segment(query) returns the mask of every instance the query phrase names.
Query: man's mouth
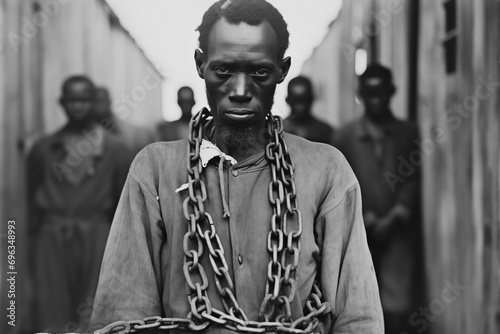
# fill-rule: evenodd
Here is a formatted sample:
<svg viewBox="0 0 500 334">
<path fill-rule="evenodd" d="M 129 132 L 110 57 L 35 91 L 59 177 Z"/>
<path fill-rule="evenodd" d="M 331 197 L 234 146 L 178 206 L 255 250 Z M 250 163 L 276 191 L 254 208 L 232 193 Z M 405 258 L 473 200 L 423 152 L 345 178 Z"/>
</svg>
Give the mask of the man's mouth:
<svg viewBox="0 0 500 334">
<path fill-rule="evenodd" d="M 226 111 L 224 113 L 227 117 L 234 121 L 245 121 L 255 116 L 255 112 L 249 109 L 238 108 L 234 108 Z"/>
</svg>

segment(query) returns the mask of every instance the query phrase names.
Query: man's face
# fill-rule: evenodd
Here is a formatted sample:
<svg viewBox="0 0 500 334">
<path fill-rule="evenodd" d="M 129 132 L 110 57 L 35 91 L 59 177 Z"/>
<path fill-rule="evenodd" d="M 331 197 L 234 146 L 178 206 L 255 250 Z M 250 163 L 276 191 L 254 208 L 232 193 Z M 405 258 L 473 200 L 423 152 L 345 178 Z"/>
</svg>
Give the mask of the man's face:
<svg viewBox="0 0 500 334">
<path fill-rule="evenodd" d="M 205 80 L 208 102 L 220 136 L 226 129 L 233 134 L 227 133 L 228 137 L 236 135 L 233 130 L 250 131 L 258 131 L 265 127 L 266 116 L 271 112 L 276 85 L 284 80 L 290 65 L 290 58 L 278 61 L 278 53 L 275 32 L 269 23 L 264 22 L 257 26 L 252 26 L 242 22 L 238 24 L 230 24 L 223 18 L 214 25 L 209 37 L 209 45 L 206 54 L 197 51 L 195 57 L 199 75 Z"/>
<path fill-rule="evenodd" d="M 369 117 L 371 117 L 375 119 L 379 118 L 384 117 L 389 110 L 390 103 L 393 92 L 394 92 L 392 84 L 381 78 L 377 77 L 368 78 L 362 79 L 361 86 L 361 96 L 364 102 L 365 106 L 365 111 Z"/>
<path fill-rule="evenodd" d="M 290 86 L 288 90 L 288 95 L 286 100 L 289 105 L 291 109 L 291 113 L 295 115 L 305 115 L 310 113 L 310 109 L 312 104 L 312 93 L 307 85 L 299 83 Z"/>
<path fill-rule="evenodd" d="M 60 102 L 68 117 L 70 122 L 77 123 L 84 123 L 89 121 L 93 118 L 94 96 L 93 88 L 85 81 L 76 81 L 69 85 L 60 100 Z"/>
</svg>

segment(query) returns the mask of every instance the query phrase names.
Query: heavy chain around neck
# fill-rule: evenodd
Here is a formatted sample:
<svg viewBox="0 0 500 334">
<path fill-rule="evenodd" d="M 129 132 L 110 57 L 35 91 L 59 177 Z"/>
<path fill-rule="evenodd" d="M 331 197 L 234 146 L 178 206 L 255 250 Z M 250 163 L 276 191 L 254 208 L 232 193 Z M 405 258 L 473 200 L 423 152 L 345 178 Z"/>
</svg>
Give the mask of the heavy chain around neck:
<svg viewBox="0 0 500 334">
<path fill-rule="evenodd" d="M 183 212 L 188 225 L 188 230 L 183 239 L 184 263 L 183 269 L 186 280 L 187 296 L 190 306 L 190 311 L 185 319 L 153 317 L 138 321 L 116 322 L 97 332 L 101 334 L 121 332 L 125 333 L 142 331 L 148 329 L 181 329 L 193 331 L 201 331 L 213 323 L 235 331 L 247 333 L 263 333 L 276 332 L 304 334 L 314 332 L 319 322 L 318 317 L 328 315 L 332 309 L 329 304 L 321 300 L 322 295 L 316 283 L 306 302 L 308 314 L 297 319 L 292 319 L 291 304 L 297 292 L 297 269 L 301 247 L 302 221 L 297 199 L 293 173 L 294 167 L 285 142 L 282 136 L 282 118 L 269 115 L 268 126 L 268 134 L 272 137 L 264 150 L 271 167 L 271 179 L 268 190 L 269 200 L 273 209 L 267 241 L 267 248 L 270 255 L 268 266 L 265 293 L 259 313 L 260 321 L 251 321 L 240 307 L 234 292 L 234 286 L 224 254 L 224 250 L 210 214 L 205 211 L 204 205 L 207 195 L 205 184 L 201 178 L 202 166 L 200 155 L 200 148 L 203 136 L 213 129 L 213 122 L 207 110 L 203 110 L 193 117 L 190 123 L 187 149 L 188 195 L 183 203 Z M 200 261 L 206 247 L 213 272 L 217 290 L 221 298 L 224 310 L 219 310 L 213 307 L 208 297 L 208 279 L 207 274 Z"/>
</svg>

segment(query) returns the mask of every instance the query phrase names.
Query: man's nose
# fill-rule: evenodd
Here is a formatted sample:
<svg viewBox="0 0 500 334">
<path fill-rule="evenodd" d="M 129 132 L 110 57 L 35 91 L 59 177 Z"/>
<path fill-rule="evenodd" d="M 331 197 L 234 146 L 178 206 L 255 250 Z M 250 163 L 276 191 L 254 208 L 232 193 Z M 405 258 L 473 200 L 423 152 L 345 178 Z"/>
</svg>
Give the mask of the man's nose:
<svg viewBox="0 0 500 334">
<path fill-rule="evenodd" d="M 239 103 L 249 102 L 252 98 L 249 87 L 250 83 L 249 82 L 250 78 L 244 73 L 240 73 L 235 76 L 233 86 L 230 94 L 229 99 L 234 102 L 241 102 Z"/>
</svg>

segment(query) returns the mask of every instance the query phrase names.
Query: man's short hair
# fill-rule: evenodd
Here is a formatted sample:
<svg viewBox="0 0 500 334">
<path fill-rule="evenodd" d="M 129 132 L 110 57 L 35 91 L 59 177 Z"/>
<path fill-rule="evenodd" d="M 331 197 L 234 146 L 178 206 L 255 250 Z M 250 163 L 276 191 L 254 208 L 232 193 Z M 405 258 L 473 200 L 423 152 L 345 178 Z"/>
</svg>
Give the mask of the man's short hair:
<svg viewBox="0 0 500 334">
<path fill-rule="evenodd" d="M 386 82 L 390 84 L 392 83 L 392 73 L 390 69 L 381 65 L 382 64 L 375 63 L 368 65 L 368 66 L 366 70 L 365 70 L 363 74 L 361 74 L 359 78 L 361 83 L 365 80 L 371 78 L 379 78 Z"/>
<path fill-rule="evenodd" d="M 65 79 L 62 85 L 62 89 L 61 90 L 64 97 L 66 95 L 68 91 L 70 86 L 75 83 L 80 82 L 86 83 L 91 89 L 93 94 L 95 95 L 96 91 L 96 87 L 90 78 L 85 75 L 74 75 Z"/>
<path fill-rule="evenodd" d="M 236 24 L 243 22 L 255 26 L 260 24 L 265 21 L 270 23 L 277 35 L 278 51 L 279 60 L 283 58 L 289 44 L 289 33 L 287 29 L 287 24 L 284 20 L 280 12 L 273 6 L 264 0 L 220 0 L 212 5 L 204 14 L 201 25 L 197 29 L 199 32 L 199 46 L 202 51 L 206 52 L 208 48 L 208 43 L 209 35 L 215 23 L 223 17 L 231 24 Z"/>
</svg>

